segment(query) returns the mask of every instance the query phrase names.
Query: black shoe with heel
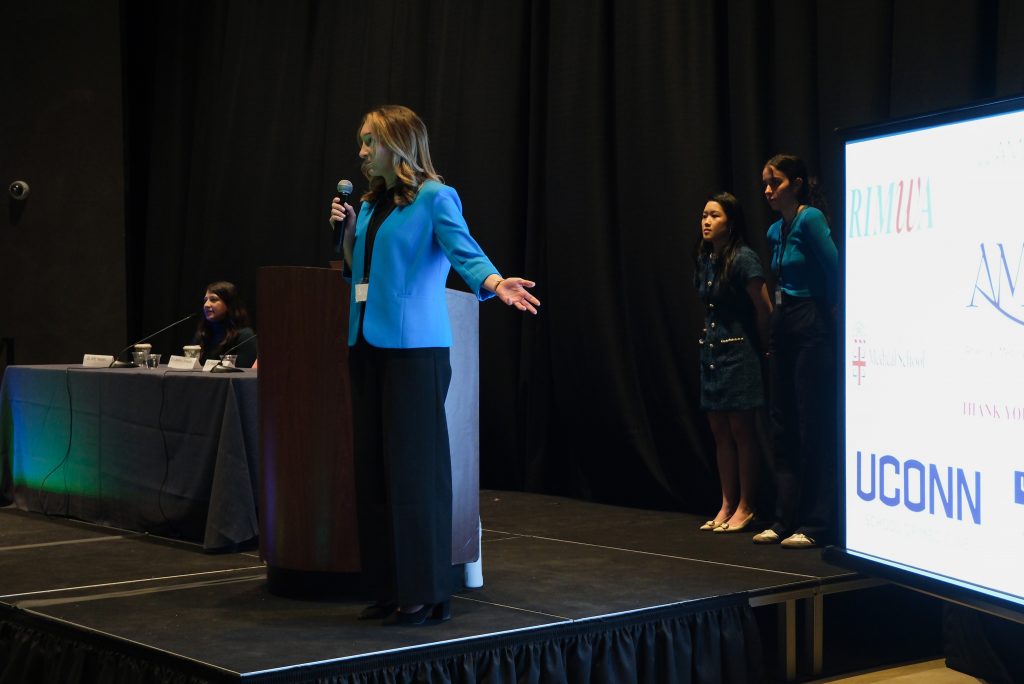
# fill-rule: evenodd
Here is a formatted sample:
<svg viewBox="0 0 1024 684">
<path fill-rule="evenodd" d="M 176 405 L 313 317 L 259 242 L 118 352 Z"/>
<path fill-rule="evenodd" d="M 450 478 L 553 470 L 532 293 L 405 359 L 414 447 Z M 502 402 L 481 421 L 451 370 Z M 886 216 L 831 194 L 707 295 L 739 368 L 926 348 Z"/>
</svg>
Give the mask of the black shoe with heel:
<svg viewBox="0 0 1024 684">
<path fill-rule="evenodd" d="M 384 624 L 393 625 L 402 625 L 417 626 L 427 624 L 429 620 L 430 624 L 448 621 L 451 617 L 451 613 L 450 598 L 440 603 L 432 604 L 425 604 L 418 611 L 408 613 L 400 611 L 389 617 Z"/>
<path fill-rule="evenodd" d="M 452 614 L 451 611 L 451 603 L 449 599 L 435 605 L 431 613 L 430 619 L 439 622 L 443 622 L 451 619 Z"/>
</svg>

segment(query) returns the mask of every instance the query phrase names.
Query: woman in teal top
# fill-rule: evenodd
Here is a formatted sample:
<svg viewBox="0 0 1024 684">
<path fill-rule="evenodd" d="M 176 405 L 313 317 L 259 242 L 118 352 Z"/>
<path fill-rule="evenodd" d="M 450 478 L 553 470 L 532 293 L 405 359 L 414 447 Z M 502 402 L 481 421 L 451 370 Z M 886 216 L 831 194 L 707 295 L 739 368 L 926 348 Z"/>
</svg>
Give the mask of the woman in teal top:
<svg viewBox="0 0 1024 684">
<path fill-rule="evenodd" d="M 449 619 L 451 594 L 461 588 L 462 568 L 451 564 L 452 508 L 451 464 L 444 404 L 451 375 L 449 356 L 451 337 L 444 287 L 452 266 L 481 301 L 495 296 L 505 304 L 535 314 L 540 303 L 528 290 L 535 283 L 521 278 L 502 278 L 469 232 L 456 191 L 443 183 L 431 163 L 426 126 L 414 112 L 403 106 L 383 106 L 366 114 L 357 133 L 364 174 L 370 183 L 357 216 L 352 206 L 333 200 L 330 220 L 342 226 L 345 269 L 351 280 L 349 339 L 356 498 L 363 580 L 376 601 L 359 618 L 415 625 Z"/>
<path fill-rule="evenodd" d="M 754 536 L 755 543 L 781 543 L 784 548 L 810 548 L 827 542 L 833 526 L 836 487 L 835 482 L 835 311 L 838 256 L 825 215 L 814 203 L 822 203 L 803 160 L 791 155 L 776 155 L 767 161 L 762 172 L 763 193 L 771 208 L 781 214 L 781 219 L 772 224 L 767 233 L 772 269 L 776 281 L 773 312 L 770 326 L 769 363 L 770 411 L 776 491 L 776 511 L 773 526 Z"/>
</svg>

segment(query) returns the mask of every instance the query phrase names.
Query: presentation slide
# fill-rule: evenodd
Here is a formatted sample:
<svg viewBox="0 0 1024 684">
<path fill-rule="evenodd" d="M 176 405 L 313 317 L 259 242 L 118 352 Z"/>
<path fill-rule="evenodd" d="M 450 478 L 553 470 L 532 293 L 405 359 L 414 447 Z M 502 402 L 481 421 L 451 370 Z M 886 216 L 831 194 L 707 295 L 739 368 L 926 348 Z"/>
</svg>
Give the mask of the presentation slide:
<svg viewBox="0 0 1024 684">
<path fill-rule="evenodd" d="M 845 545 L 848 553 L 1024 606 L 1024 320 L 1024 111 L 1016 111 L 847 141 L 845 148 L 845 332 L 844 347 L 845 439 Z"/>
</svg>

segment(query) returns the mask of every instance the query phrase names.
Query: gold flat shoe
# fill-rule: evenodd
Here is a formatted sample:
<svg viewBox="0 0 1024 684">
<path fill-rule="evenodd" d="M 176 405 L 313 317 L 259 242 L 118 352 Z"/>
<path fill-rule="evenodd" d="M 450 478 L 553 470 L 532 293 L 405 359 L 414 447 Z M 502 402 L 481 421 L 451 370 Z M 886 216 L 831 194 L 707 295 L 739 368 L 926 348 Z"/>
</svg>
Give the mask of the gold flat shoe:
<svg viewBox="0 0 1024 684">
<path fill-rule="evenodd" d="M 721 525 L 713 529 L 713 533 L 729 533 L 740 532 L 750 524 L 754 519 L 756 513 L 752 512 L 739 523 L 735 525 L 731 525 L 727 522 L 722 523 Z"/>
<path fill-rule="evenodd" d="M 711 530 L 712 531 L 716 530 L 716 528 L 724 523 L 716 520 L 709 520 L 702 525 L 701 525 L 699 529 L 705 531 Z"/>
</svg>

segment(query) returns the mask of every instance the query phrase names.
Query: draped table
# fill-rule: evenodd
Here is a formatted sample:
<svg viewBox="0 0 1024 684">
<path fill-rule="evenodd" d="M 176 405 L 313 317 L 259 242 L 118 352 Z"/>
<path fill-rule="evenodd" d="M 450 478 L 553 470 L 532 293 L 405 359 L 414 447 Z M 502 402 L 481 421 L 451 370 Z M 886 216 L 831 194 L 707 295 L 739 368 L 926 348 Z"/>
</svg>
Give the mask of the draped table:
<svg viewBox="0 0 1024 684">
<path fill-rule="evenodd" d="M 8 366 L 0 390 L 0 504 L 14 503 L 19 509 L 75 518 L 109 526 L 176 537 L 199 543 L 207 550 L 229 550 L 258 537 L 259 465 L 258 388 L 256 371 L 220 374 L 153 369 L 95 369 L 72 365 Z"/>
</svg>

